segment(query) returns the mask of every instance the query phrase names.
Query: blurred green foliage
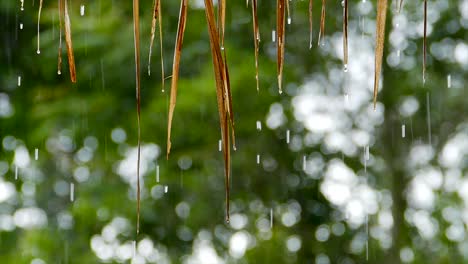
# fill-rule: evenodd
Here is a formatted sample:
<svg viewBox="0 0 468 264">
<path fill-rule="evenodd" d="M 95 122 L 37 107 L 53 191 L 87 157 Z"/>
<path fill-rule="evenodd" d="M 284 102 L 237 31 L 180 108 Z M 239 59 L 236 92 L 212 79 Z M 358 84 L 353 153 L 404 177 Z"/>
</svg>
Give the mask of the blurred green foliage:
<svg viewBox="0 0 468 264">
<path fill-rule="evenodd" d="M 463 263 L 467 261 L 456 248 L 467 240 L 452 242 L 445 237 L 442 220 L 439 226 L 440 234 L 427 241 L 419 237 L 418 230 L 403 218 L 408 206 L 405 194 L 413 171 L 405 167 L 410 151 L 409 144 L 397 142 L 402 118 L 399 113 L 400 103 L 405 96 L 414 96 L 420 103 L 421 110 L 411 117 L 411 133 L 422 141 L 427 141 L 427 114 L 424 110 L 427 91 L 431 93 L 433 145 L 436 153 L 440 152 L 447 140 L 466 123 L 466 64 L 428 58 L 429 81 L 423 86 L 421 80 L 421 37 L 412 38 L 408 55 L 415 60 L 413 68 L 399 69 L 384 65 L 383 88 L 378 97 L 385 108 L 384 121 L 373 133 L 375 144 L 370 151 L 384 164 L 369 167 L 369 183 L 378 189 L 390 191 L 393 202 L 393 245 L 384 249 L 375 238 L 370 237 L 368 261 L 365 250 L 356 253 L 350 249 L 352 240 L 367 233 L 365 225 L 354 227 L 348 224 L 342 210 L 325 198 L 320 189 L 323 176 L 317 179 L 309 177 L 302 169 L 303 155 L 319 154 L 326 163 L 334 159 L 342 159 L 356 173 L 362 169 L 362 155 L 346 157 L 341 153 L 324 153 L 323 147 L 302 145 L 293 151 L 285 142 L 286 130 L 302 140 L 311 132 L 295 118 L 292 98 L 300 94 L 302 84 L 312 76 L 335 78 L 328 70 L 342 63 L 332 52 L 315 46 L 308 50 L 308 1 L 291 1 L 292 24 L 287 26 L 285 77 L 286 95 L 277 93 L 275 56 L 271 36 L 276 17 L 276 4 L 270 1 L 259 1 L 260 43 L 260 93 L 256 92 L 251 14 L 244 1 L 228 1 L 226 41 L 236 125 L 237 151 L 232 154 L 232 213 L 246 217 L 247 223 L 243 228 L 250 236 L 248 249 L 240 260 L 232 255 L 231 235 L 241 232 L 224 222 L 224 179 L 222 155 L 218 150 L 219 130 L 214 79 L 204 9 L 195 7 L 200 1 L 191 1 L 182 53 L 178 94 L 172 133 L 172 149 L 170 159 L 165 161 L 165 153 L 169 82 L 162 93 L 160 70 L 159 41 L 155 40 L 150 77 L 146 74 L 152 9 L 152 1 L 141 1 L 142 119 L 142 145 L 157 144 L 158 153 L 145 170 L 141 209 L 141 234 L 135 237 L 136 207 L 134 182 L 127 183 L 118 172 L 121 162 L 136 145 L 136 109 L 134 79 L 132 10 L 130 1 L 74 1 L 70 4 L 72 34 L 77 70 L 77 84 L 70 83 L 65 51 L 62 56 L 64 62 L 61 75 L 56 74 L 59 37 L 57 1 L 44 1 L 40 27 L 41 40 L 40 55 L 36 54 L 37 13 L 39 0 L 24 2 L 24 11 L 20 10 L 21 1 L 5 0 L 0 5 L 1 37 L 0 93 L 7 94 L 14 109 L 14 116 L 0 119 L 0 139 L 10 135 L 27 147 L 31 156 L 30 167 L 20 171 L 20 180 L 14 180 L 14 151 L 0 150 L 0 160 L 9 164 L 2 178 L 16 186 L 16 196 L 0 204 L 0 215 L 11 215 L 20 207 L 38 207 L 45 211 L 48 223 L 40 228 L 19 228 L 0 231 L 0 263 L 52 263 L 83 263 L 118 262 L 114 257 L 105 261 L 92 250 L 92 240 L 117 217 L 128 219 L 128 224 L 113 240 L 113 250 L 117 252 L 120 244 L 150 239 L 162 257 L 155 263 L 188 263 L 189 255 L 196 255 L 196 241 L 208 241 L 226 263 L 400 263 L 401 248 L 410 247 L 414 253 L 414 263 Z M 164 66 L 170 80 L 179 6 L 178 1 L 162 1 Z M 462 27 L 455 31 L 448 31 L 447 26 L 463 1 L 444 1 L 448 5 L 433 24 L 429 42 L 434 43 L 447 39 L 466 42 L 468 32 Z M 342 10 L 340 3 L 329 2 L 327 8 L 326 36 L 331 39 L 341 32 Z M 458 196 L 439 190 L 433 214 L 436 219 L 442 219 L 441 211 L 450 204 L 463 204 Z M 275 129 L 268 128 L 265 121 L 273 103 L 280 103 L 287 122 Z M 357 32 L 361 22 L 360 3 L 350 3 L 351 28 Z M 344 227 L 343 234 L 337 231 L 324 241 L 317 240 L 317 229 L 324 225 L 330 229 Z M 57 191 L 64 182 L 75 182 L 75 201 Z M 93 137 L 98 145 L 92 152 L 90 160 L 83 161 L 79 156 Z M 299 213 L 297 223 L 287 227 L 283 219 L 290 208 L 296 208 Z M 445 89 L 446 76 L 451 73 L 462 82 L 460 89 Z M 406 12 L 421 17 L 422 4 L 405 1 Z M 51 148 L 51 141 L 72 139 L 70 150 Z M 76 181 L 76 170 L 82 167 L 89 169 L 89 179 L 81 183 Z M 285 245 L 294 235 L 300 238 L 300 249 L 295 253 Z M 126 132 L 126 140 L 118 143 L 110 137 L 117 127 Z M 320 14 L 319 1 L 314 1 L 314 42 Z M 272 231 L 261 230 L 270 220 L 270 207 L 275 211 Z M 379 225 L 378 215 L 369 215 L 369 226 Z M 177 210 L 189 205 L 189 216 L 181 217 Z M 389 33 L 395 13 L 392 5 L 387 25 Z M 372 26 L 375 11 L 373 7 L 365 16 Z M 61 226 L 64 215 L 71 216 L 71 226 Z M 32 160 L 34 147 L 39 149 L 39 161 Z M 156 182 L 156 166 L 160 166 L 160 182 Z M 24 194 L 31 184 L 34 189 L 33 195 Z M 159 197 L 162 186 L 168 186 L 168 192 Z M 256 121 L 262 121 L 263 130 L 256 130 Z M 261 154 L 262 164 L 256 165 L 256 154 Z M 80 5 L 85 5 L 85 16 L 80 16 Z M 391 52 L 391 45 L 386 43 L 386 55 Z M 21 86 L 17 85 L 17 76 L 21 76 Z M 460 170 L 466 174 L 466 164 Z"/>
</svg>

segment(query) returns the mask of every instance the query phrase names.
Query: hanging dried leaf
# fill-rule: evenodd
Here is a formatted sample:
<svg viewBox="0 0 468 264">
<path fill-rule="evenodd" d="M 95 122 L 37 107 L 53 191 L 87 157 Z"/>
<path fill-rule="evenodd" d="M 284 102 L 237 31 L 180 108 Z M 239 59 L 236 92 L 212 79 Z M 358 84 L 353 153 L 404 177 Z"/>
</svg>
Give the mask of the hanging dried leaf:
<svg viewBox="0 0 468 264">
<path fill-rule="evenodd" d="M 63 29 L 62 28 L 62 23 L 64 12 L 64 7 L 63 0 L 59 0 L 59 38 L 58 57 L 58 65 L 57 72 L 60 76 L 61 73 L 62 63 L 62 33 Z"/>
<path fill-rule="evenodd" d="M 427 46 L 426 42 L 427 36 L 427 0 L 424 0 L 424 20 L 423 45 L 423 83 L 425 83 L 426 79 L 426 62 Z"/>
<path fill-rule="evenodd" d="M 70 20 L 69 16 L 68 9 L 67 1 L 64 1 L 64 13 L 65 33 L 65 37 L 67 49 L 67 51 L 69 66 L 71 80 L 74 84 L 76 81 L 76 73 L 74 57 L 72 42 L 71 35 L 71 31 Z"/>
<path fill-rule="evenodd" d="M 224 49 L 224 43 L 225 27 L 226 7 L 226 0 L 219 0 L 218 3 L 218 28 L 220 43 L 222 49 Z"/>
<path fill-rule="evenodd" d="M 153 14 L 151 31 L 150 46 L 149 50 L 148 67 L 148 75 L 150 75 L 151 71 L 151 62 L 152 50 L 154 39 L 155 34 L 156 24 L 159 23 L 159 33 L 160 47 L 161 67 L 162 89 L 163 93 L 164 91 L 164 82 L 165 78 L 164 67 L 163 53 L 163 49 L 162 42 L 163 44 L 162 35 L 162 22 L 161 5 L 161 1 L 159 0 L 154 0 Z"/>
<path fill-rule="evenodd" d="M 344 0 L 343 20 L 343 58 L 345 70 L 347 69 L 348 61 L 348 0 Z"/>
<path fill-rule="evenodd" d="M 136 232 L 139 233 L 140 215 L 140 165 L 141 143 L 141 127 L 140 123 L 141 119 L 141 99 L 140 95 L 141 90 L 140 85 L 140 55 L 139 22 L 139 0 L 133 0 L 133 16 L 134 38 L 134 46 L 135 68 L 136 94 L 137 108 L 137 112 L 138 142 L 137 167 L 137 227 Z"/>
<path fill-rule="evenodd" d="M 37 28 L 37 54 L 40 54 L 40 21 L 42 8 L 43 0 L 40 0 L 39 5 L 38 15 Z"/>
<path fill-rule="evenodd" d="M 386 16 L 387 8 L 387 0 L 378 0 L 377 12 L 376 27 L 376 33 L 375 56 L 375 61 L 374 84 L 374 99 L 373 97 L 374 105 L 374 110 L 376 107 L 377 96 L 380 77 L 382 61 L 384 47 L 385 31 Z"/>
<path fill-rule="evenodd" d="M 230 123 L 231 127 L 231 131 L 232 141 L 233 150 L 236 151 L 235 134 L 234 117 L 233 112 L 232 99 L 230 85 L 229 71 L 228 68 L 226 51 L 224 48 L 223 52 L 224 58 L 224 68 L 223 66 L 224 72 L 224 77 L 225 75 L 224 82 L 224 88 L 227 99 L 226 110 Z"/>
<path fill-rule="evenodd" d="M 259 69 L 258 60 L 259 46 L 260 36 L 258 24 L 257 11 L 257 0 L 252 0 L 252 11 L 253 25 L 254 41 L 255 61 L 256 75 L 255 75 L 257 87 L 257 91 L 259 91 Z"/>
<path fill-rule="evenodd" d="M 308 8 L 309 14 L 309 49 L 313 48 L 312 47 L 313 29 L 313 0 L 309 0 L 309 10 Z"/>
<path fill-rule="evenodd" d="M 177 34 L 174 54 L 172 74 L 171 87 L 170 101 L 168 119 L 168 124 L 167 147 L 167 160 L 170 154 L 171 144 L 170 138 L 171 136 L 171 129 L 173 116 L 176 102 L 177 90 L 177 85 L 179 69 L 180 61 L 183 39 L 186 23 L 188 0 L 181 0 L 181 5 L 180 9 Z"/>
<path fill-rule="evenodd" d="M 226 221 L 229 222 L 229 204 L 230 182 L 230 159 L 229 136 L 229 121 L 231 122 L 231 126 L 233 129 L 232 114 L 232 105 L 228 72 L 221 53 L 220 44 L 218 40 L 220 36 L 216 29 L 214 12 L 212 0 L 205 0 L 205 10 L 210 40 L 210 45 L 212 54 L 214 70 L 215 74 L 218 108 L 220 119 L 220 125 L 222 137 L 224 158 L 226 201 Z M 224 50 L 224 59 L 226 59 L 226 54 Z"/>
<path fill-rule="evenodd" d="M 324 37 L 325 31 L 324 33 L 325 27 L 326 9 L 326 0 L 322 0 L 321 17 L 320 23 L 320 27 L 318 41 L 318 45 L 320 46 L 322 38 Z"/>
<path fill-rule="evenodd" d="M 281 95 L 282 91 L 282 79 L 284 59 L 284 44 L 285 38 L 284 40 L 285 34 L 285 1 L 288 1 L 286 0 L 277 0 L 277 40 L 276 38 L 277 46 L 277 64 L 278 80 L 279 92 Z"/>
</svg>

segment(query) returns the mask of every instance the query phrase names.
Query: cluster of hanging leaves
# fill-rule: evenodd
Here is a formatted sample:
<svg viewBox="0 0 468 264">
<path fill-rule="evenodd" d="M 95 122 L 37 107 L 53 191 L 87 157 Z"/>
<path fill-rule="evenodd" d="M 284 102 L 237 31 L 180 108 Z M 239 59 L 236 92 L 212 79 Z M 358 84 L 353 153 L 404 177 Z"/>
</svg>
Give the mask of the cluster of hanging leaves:
<svg viewBox="0 0 468 264">
<path fill-rule="evenodd" d="M 233 147 L 235 151 L 234 123 L 232 105 L 232 101 L 228 69 L 226 55 L 226 51 L 222 45 L 224 41 L 225 15 L 226 1 L 222 0 L 218 2 L 218 15 L 218 25 L 216 26 L 212 0 L 205 0 L 205 11 L 208 27 L 215 77 L 218 108 L 223 147 L 224 164 L 225 174 L 226 208 L 226 221 L 229 222 L 229 201 L 230 179 L 230 142 L 232 138 Z M 230 127 L 232 135 L 228 132 Z"/>
<path fill-rule="evenodd" d="M 230 157 L 230 141 L 235 151 L 234 120 L 226 51 L 224 47 L 226 8 L 226 0 L 218 0 L 218 6 L 217 19 L 216 19 L 212 0 L 205 0 L 205 11 L 208 29 L 216 84 L 217 101 L 222 139 L 225 176 L 226 208 L 226 221 L 229 222 Z M 178 78 L 184 33 L 186 25 L 188 6 L 188 0 L 181 0 L 172 71 L 170 102 L 168 116 L 167 139 L 167 159 L 171 149 L 171 128 L 176 102 Z M 138 139 L 137 178 L 137 235 L 139 231 L 140 209 L 140 163 L 141 141 L 140 116 L 141 108 L 140 85 L 140 44 L 139 21 L 139 0 L 133 0 L 134 51 L 135 59 L 135 79 L 137 111 Z M 67 54 L 71 81 L 76 83 L 76 73 L 71 34 L 70 20 L 68 10 L 67 0 L 59 0 L 59 27 L 58 74 L 61 74 L 62 60 L 62 31 L 64 31 L 67 50 Z M 375 51 L 374 90 L 373 102 L 375 109 L 384 48 L 387 0 L 377 0 L 376 36 Z M 285 45 L 285 12 L 289 17 L 289 0 L 277 0 L 277 32 L 275 40 L 277 44 L 277 68 L 279 92 L 282 93 L 282 85 Z M 148 76 L 151 72 L 151 60 L 156 24 L 159 24 L 159 34 L 161 57 L 162 88 L 164 92 L 164 82 L 165 78 L 162 43 L 162 29 L 161 0 L 154 0 L 148 64 Z M 251 0 L 257 91 L 259 90 L 258 59 L 260 36 L 257 14 L 257 0 Z M 343 0 L 343 62 L 346 70 L 348 62 L 348 0 Z M 423 59 L 423 81 L 425 81 L 426 59 L 427 46 L 426 42 L 427 20 L 427 0 L 423 0 L 424 16 Z M 318 45 L 320 45 L 325 33 L 326 0 L 322 0 L 320 24 L 318 39 Z M 313 24 L 312 9 L 314 0 L 309 0 L 309 48 L 312 48 Z M 38 15 L 38 24 L 37 53 L 40 54 L 39 24 L 43 1 L 40 0 Z M 400 0 L 397 8 L 399 12 L 403 5 L 403 0 Z"/>
<path fill-rule="evenodd" d="M 226 221 L 229 222 L 229 200 L 230 178 L 230 141 L 232 141 L 235 150 L 234 124 L 230 86 L 226 51 L 224 47 L 225 18 L 226 10 L 226 0 L 221 0 L 218 4 L 218 18 L 216 22 L 212 0 L 205 0 L 205 10 L 209 34 L 216 86 L 218 108 L 220 120 L 224 159 L 226 199 Z M 188 0 L 181 0 L 181 4 L 179 18 L 177 34 L 175 46 L 171 87 L 170 101 L 168 117 L 167 146 L 167 158 L 169 158 L 171 147 L 171 132 L 173 115 L 176 103 L 178 75 L 184 34 L 187 18 Z M 232 131 L 230 135 L 229 131 L 230 127 Z"/>
</svg>

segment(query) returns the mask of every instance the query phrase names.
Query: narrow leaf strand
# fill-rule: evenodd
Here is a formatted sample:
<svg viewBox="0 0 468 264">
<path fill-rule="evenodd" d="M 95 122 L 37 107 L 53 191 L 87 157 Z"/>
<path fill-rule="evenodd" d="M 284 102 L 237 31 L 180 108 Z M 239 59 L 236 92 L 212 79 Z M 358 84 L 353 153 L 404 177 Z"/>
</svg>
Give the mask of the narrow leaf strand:
<svg viewBox="0 0 468 264">
<path fill-rule="evenodd" d="M 62 2 L 65 0 L 59 0 L 59 40 L 58 55 L 57 74 L 61 75 L 62 63 L 62 31 L 63 31 L 62 27 L 62 23 L 64 12 L 64 6 L 63 8 L 64 3 Z"/>
<path fill-rule="evenodd" d="M 165 88 L 165 77 L 164 64 L 163 47 L 163 43 L 162 24 L 162 18 L 161 5 L 161 1 L 159 0 L 157 0 L 159 8 L 158 7 L 159 13 L 158 19 L 159 21 L 159 30 L 160 50 L 161 68 L 161 74 L 162 88 L 162 92 L 164 92 Z"/>
<path fill-rule="evenodd" d="M 181 0 L 181 4 L 179 16 L 177 36 L 176 39 L 174 54 L 172 73 L 170 101 L 168 117 L 167 145 L 167 160 L 169 157 L 171 146 L 171 140 L 170 142 L 171 134 L 171 129 L 173 116 L 176 103 L 177 90 L 177 86 L 179 70 L 181 53 L 186 22 L 187 14 L 188 0 Z"/>
<path fill-rule="evenodd" d="M 309 0 L 309 9 L 308 7 L 309 14 L 309 49 L 313 48 L 312 47 L 313 35 L 313 0 Z"/>
<path fill-rule="evenodd" d="M 318 39 L 318 44 L 320 47 L 321 42 L 324 37 L 325 31 L 325 27 L 326 9 L 326 0 L 322 0 L 321 16 L 320 23 L 320 27 Z"/>
<path fill-rule="evenodd" d="M 282 91 L 282 77 L 283 73 L 284 55 L 284 49 L 285 21 L 285 1 L 288 1 L 286 0 L 277 0 L 277 40 L 276 38 L 277 46 L 277 64 L 278 82 L 279 92 L 281 95 Z"/>
<path fill-rule="evenodd" d="M 155 34 L 156 24 L 159 24 L 159 35 L 160 47 L 161 67 L 161 71 L 162 91 L 164 92 L 165 75 L 164 70 L 163 48 L 162 33 L 162 24 L 161 5 L 161 1 L 159 0 L 155 0 L 154 3 L 153 12 L 152 23 L 151 32 L 150 43 L 148 61 L 148 76 L 150 76 L 151 72 L 151 65 L 152 49 L 154 41 Z"/>
<path fill-rule="evenodd" d="M 348 0 L 344 0 L 343 20 L 343 58 L 345 70 L 347 68 L 348 64 Z"/>
<path fill-rule="evenodd" d="M 137 169 L 137 224 L 136 233 L 139 234 L 140 222 L 140 166 L 141 144 L 141 100 L 140 93 L 141 95 L 140 80 L 140 55 L 139 22 L 139 0 L 133 0 L 133 16 L 134 38 L 134 46 L 135 68 L 136 93 L 137 113 L 137 119 L 138 135 L 137 142 L 138 140 Z"/>
<path fill-rule="evenodd" d="M 152 50 L 154 41 L 156 25 L 158 20 L 159 12 L 159 8 L 158 4 L 159 0 L 154 0 L 153 9 L 153 13 L 151 27 L 150 45 L 149 47 L 148 66 L 148 76 L 152 75 L 151 74 L 151 62 Z"/>
<path fill-rule="evenodd" d="M 256 76 L 255 74 L 257 89 L 257 93 L 259 90 L 259 69 L 258 60 L 259 46 L 260 36 L 258 24 L 257 11 L 257 0 L 252 0 L 252 4 L 251 2 L 252 8 L 253 28 L 254 42 L 255 62 Z"/>
<path fill-rule="evenodd" d="M 377 12 L 376 27 L 376 33 L 375 56 L 375 60 L 374 83 L 374 90 L 373 97 L 374 111 L 376 107 L 378 89 L 380 77 L 382 61 L 384 47 L 385 31 L 386 16 L 387 8 L 387 0 L 378 0 Z"/>
<path fill-rule="evenodd" d="M 64 3 L 64 13 L 65 33 L 65 38 L 66 42 L 68 59 L 69 65 L 70 77 L 72 82 L 75 83 L 76 81 L 76 72 L 74 56 L 72 43 L 71 32 L 70 17 L 69 19 L 68 6 L 67 1 L 65 0 Z"/>
<path fill-rule="evenodd" d="M 226 0 L 219 0 L 218 3 L 218 32 L 220 41 L 220 45 L 223 50 L 224 48 L 224 43 L 225 27 L 226 7 Z"/>
<path fill-rule="evenodd" d="M 40 54 L 40 23 L 41 15 L 43 0 L 40 0 L 39 5 L 38 15 L 37 26 L 37 54 Z"/>
<path fill-rule="evenodd" d="M 423 45 L 423 83 L 425 83 L 426 79 L 426 64 L 427 46 L 427 42 L 426 44 L 427 36 L 427 0 L 424 0 L 424 20 Z"/>
</svg>

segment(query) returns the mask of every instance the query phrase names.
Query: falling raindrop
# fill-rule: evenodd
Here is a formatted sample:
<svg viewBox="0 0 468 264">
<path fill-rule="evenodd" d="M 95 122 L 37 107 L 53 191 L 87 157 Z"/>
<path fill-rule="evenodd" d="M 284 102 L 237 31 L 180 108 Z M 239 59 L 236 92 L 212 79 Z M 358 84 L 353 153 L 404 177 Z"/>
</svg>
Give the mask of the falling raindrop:
<svg viewBox="0 0 468 264">
<path fill-rule="evenodd" d="M 402 138 L 405 138 L 405 125 L 403 124 L 401 128 L 402 132 L 401 130 L 402 135 Z"/>
<path fill-rule="evenodd" d="M 15 180 L 19 179 L 18 178 L 18 166 L 15 166 Z"/>
<path fill-rule="evenodd" d="M 270 208 L 270 228 L 273 228 L 273 208 Z"/>
<path fill-rule="evenodd" d="M 37 162 L 39 155 L 39 153 L 38 148 L 35 148 L 35 159 Z"/>
<path fill-rule="evenodd" d="M 349 101 L 349 94 L 347 93 L 344 94 L 345 103 L 348 103 Z"/>
<path fill-rule="evenodd" d="M 168 187 L 166 184 L 164 187 L 164 193 L 168 193 Z"/>
<path fill-rule="evenodd" d="M 276 31 L 274 30 L 272 30 L 272 42 L 275 42 L 276 40 Z"/>
<path fill-rule="evenodd" d="M 447 75 L 447 87 L 450 88 L 451 88 L 451 75 L 449 75 L 451 74 Z"/>
<path fill-rule="evenodd" d="M 24 11 L 24 0 L 20 0 L 21 4 L 21 9 L 20 7 L 21 11 Z"/>
<path fill-rule="evenodd" d="M 18 80 L 17 83 L 18 87 L 21 86 L 21 76 L 18 76 Z"/>
<path fill-rule="evenodd" d="M 370 157 L 370 152 L 369 154 L 370 150 L 369 152 L 369 146 L 367 146 L 369 145 L 365 146 L 365 160 L 368 161 Z"/>
<path fill-rule="evenodd" d="M 160 178 L 160 172 L 159 165 L 157 165 L 156 168 L 156 180 L 159 184 Z"/>
<path fill-rule="evenodd" d="M 361 17 L 360 15 L 360 19 L 362 23 L 361 24 L 361 39 L 364 39 L 365 31 L 365 17 Z"/>
<path fill-rule="evenodd" d="M 21 24 L 19 25 L 21 30 L 23 29 L 23 23 L 19 23 Z"/>
<path fill-rule="evenodd" d="M 306 167 L 307 169 L 306 165 L 307 165 L 306 161 L 306 157 L 304 154 L 303 158 L 303 162 L 302 166 L 303 164 L 302 168 L 303 166 L 303 171 L 306 171 Z"/>
<path fill-rule="evenodd" d="M 291 24 L 291 18 L 289 16 L 287 20 L 288 25 Z"/>
<path fill-rule="evenodd" d="M 259 164 L 260 164 L 260 154 L 257 154 L 256 159 L 256 163 Z"/>
<path fill-rule="evenodd" d="M 366 211 L 366 261 L 368 261 L 369 251 L 369 226 L 368 215 Z"/>
<path fill-rule="evenodd" d="M 290 142 L 290 130 L 287 130 L 286 133 L 286 143 L 289 144 Z"/>
<path fill-rule="evenodd" d="M 86 6 L 82 5 L 80 7 L 80 15 L 83 16 L 84 16 L 85 12 L 85 7 Z"/>
<path fill-rule="evenodd" d="M 262 126 L 261 121 L 256 121 L 256 127 L 258 131 L 261 131 L 262 130 Z"/>
<path fill-rule="evenodd" d="M 137 256 L 136 255 L 136 241 L 134 241 L 136 240 L 132 241 L 133 253 L 133 257 Z"/>
<path fill-rule="evenodd" d="M 344 64 L 343 70 L 345 73 L 348 72 L 348 64 Z"/>
<path fill-rule="evenodd" d="M 429 93 L 426 93 L 426 104 L 427 118 L 428 136 L 429 144 L 432 145 L 431 134 L 431 123 L 430 106 L 430 97 Z"/>
<path fill-rule="evenodd" d="M 70 201 L 73 202 L 74 200 L 74 183 L 70 183 Z"/>
<path fill-rule="evenodd" d="M 222 140 L 219 140 L 218 143 L 218 149 L 221 153 L 222 149 Z"/>
<path fill-rule="evenodd" d="M 105 81 L 104 70 L 103 61 L 101 58 L 100 62 L 101 78 L 101 85 L 103 90 L 105 90 Z"/>
</svg>

